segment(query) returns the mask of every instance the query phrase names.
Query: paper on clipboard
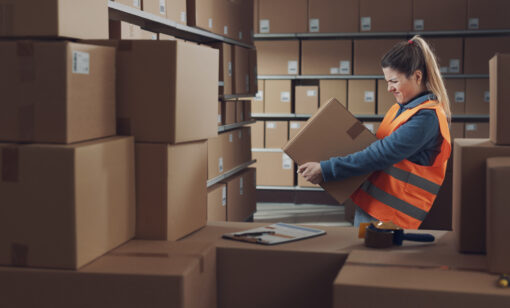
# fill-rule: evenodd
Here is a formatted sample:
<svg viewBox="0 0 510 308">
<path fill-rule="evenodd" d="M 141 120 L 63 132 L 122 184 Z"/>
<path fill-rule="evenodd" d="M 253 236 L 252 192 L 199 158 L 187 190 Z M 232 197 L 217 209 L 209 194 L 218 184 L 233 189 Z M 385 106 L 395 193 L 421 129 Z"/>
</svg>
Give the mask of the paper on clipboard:
<svg viewBox="0 0 510 308">
<path fill-rule="evenodd" d="M 316 229 L 292 224 L 280 223 L 274 224 L 262 227 L 246 230 L 239 232 L 225 234 L 221 237 L 228 239 L 236 240 L 265 245 L 274 245 L 289 242 L 300 240 L 326 234 L 325 230 Z"/>
</svg>

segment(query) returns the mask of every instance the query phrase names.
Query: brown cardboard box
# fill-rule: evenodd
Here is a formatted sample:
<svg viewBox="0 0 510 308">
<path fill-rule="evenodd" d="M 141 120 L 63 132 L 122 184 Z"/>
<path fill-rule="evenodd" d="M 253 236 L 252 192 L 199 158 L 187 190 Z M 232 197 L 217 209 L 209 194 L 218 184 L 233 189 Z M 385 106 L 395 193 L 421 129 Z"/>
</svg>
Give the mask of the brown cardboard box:
<svg viewBox="0 0 510 308">
<path fill-rule="evenodd" d="M 490 133 L 489 132 L 489 123 L 467 123 L 466 121 L 465 126 L 465 137 L 468 138 L 489 138 Z"/>
<path fill-rule="evenodd" d="M 265 80 L 265 92 L 264 107 L 265 113 L 274 114 L 291 114 L 291 103 L 292 99 L 291 82 L 290 80 Z"/>
<path fill-rule="evenodd" d="M 135 8 L 140 9 L 142 9 L 142 0 L 112 0 L 115 2 L 125 5 Z"/>
<path fill-rule="evenodd" d="M 150 241 L 130 241 L 130 242 L 77 271 L 26 269 L 7 267 L 0 268 L 0 284 L 4 285 L 1 306 L 27 308 L 36 306 L 41 308 L 88 307 L 104 308 L 120 306 L 125 308 L 146 307 L 150 302 L 150 307 L 159 308 L 177 307 L 188 308 L 204 308 L 217 307 L 216 266 L 216 248 L 209 243 L 193 243 Z M 200 296 L 195 295 L 200 289 Z M 19 292 L 22 285 L 23 292 Z"/>
<path fill-rule="evenodd" d="M 489 74 L 489 60 L 497 53 L 510 53 L 510 36 L 502 36 L 500 37 L 471 37 L 465 38 L 464 57 L 464 74 Z"/>
<path fill-rule="evenodd" d="M 226 221 L 227 211 L 227 188 L 226 184 L 222 183 L 218 183 L 208 188 L 207 195 L 207 221 Z"/>
<path fill-rule="evenodd" d="M 485 207 L 486 197 L 485 193 L 486 177 L 486 159 L 491 157 L 506 156 L 510 155 L 510 147 L 494 145 L 487 139 L 456 139 L 454 145 L 453 172 L 453 214 L 454 220 L 453 229 L 456 234 L 457 240 L 457 246 L 460 252 L 484 253 L 486 250 L 486 212 Z"/>
<path fill-rule="evenodd" d="M 224 125 L 223 118 L 224 120 L 224 111 L 225 107 L 224 105 L 225 103 L 221 101 L 219 101 L 218 104 L 218 126 L 220 126 Z"/>
<path fill-rule="evenodd" d="M 225 183 L 227 187 L 227 221 L 246 221 L 256 210 L 256 197 L 255 199 L 256 192 L 255 179 L 256 175 L 254 168 L 248 168 L 226 179 L 223 183 Z"/>
<path fill-rule="evenodd" d="M 490 90 L 489 80 L 485 78 L 486 79 L 466 79 L 466 91 L 465 114 L 479 114 L 488 115 L 490 112 Z"/>
<path fill-rule="evenodd" d="M 244 121 L 251 121 L 252 119 L 251 115 L 252 113 L 252 107 L 251 109 L 252 104 L 250 100 L 243 100 L 243 113 Z"/>
<path fill-rule="evenodd" d="M 222 133 L 216 137 L 208 139 L 207 143 L 208 165 L 208 180 L 218 176 L 222 174 L 226 171 L 224 164 L 225 159 L 224 146 L 226 144 L 225 139 L 228 137 L 226 133 Z"/>
<path fill-rule="evenodd" d="M 255 94 L 259 91 L 258 84 L 258 74 L 257 53 L 256 49 L 248 49 L 249 59 L 250 88 L 249 93 L 251 94 Z"/>
<path fill-rule="evenodd" d="M 251 134 L 252 138 L 251 143 L 253 148 L 264 148 L 264 121 L 258 121 L 248 126 L 251 127 Z"/>
<path fill-rule="evenodd" d="M 510 54 L 498 54 L 490 60 L 490 93 L 492 93 L 490 100 L 490 138 L 493 143 L 498 144 L 510 144 L 510 125 L 508 118 L 510 115 L 510 107 L 508 106 L 510 97 L 510 90 L 508 87 L 508 82 L 510 79 Z"/>
<path fill-rule="evenodd" d="M 389 39 L 364 39 L 362 40 L 354 40 L 354 52 L 353 59 L 354 57 L 353 73 L 356 75 L 382 75 L 382 70 L 380 62 L 382 58 L 394 45 L 401 40 Z"/>
<path fill-rule="evenodd" d="M 377 79 L 377 114 L 383 115 L 396 103 L 396 99 L 392 93 L 388 92 L 388 85 L 387 81 L 383 79 L 379 79 L 378 81 Z"/>
<path fill-rule="evenodd" d="M 453 159 L 454 155 L 453 151 L 454 147 L 453 147 L 455 139 L 460 138 L 465 138 L 465 123 L 463 122 L 452 122 L 450 125 L 450 132 L 451 138 L 452 152 L 451 152 L 449 160 L 447 164 L 447 172 L 451 172 L 453 169 Z"/>
<path fill-rule="evenodd" d="M 136 237 L 140 239 L 163 240 L 174 241 L 205 226 L 207 219 L 207 145 L 205 141 L 175 145 L 140 143 L 136 143 L 136 188 L 137 212 Z"/>
<path fill-rule="evenodd" d="M 412 2 L 407 0 L 391 0 L 387 1 L 369 0 L 360 0 L 360 30 L 363 31 L 386 32 L 403 32 L 412 30 Z"/>
<path fill-rule="evenodd" d="M 234 29 L 233 34 L 233 38 L 246 44 L 253 45 L 254 21 L 255 1 L 245 1 L 239 0 L 237 1 L 229 1 L 230 4 L 234 4 L 234 11 L 230 12 L 230 17 L 234 17 L 233 27 Z"/>
<path fill-rule="evenodd" d="M 0 43 L 0 82 L 0 91 L 2 95 L 0 102 L 0 140 L 15 142 L 71 143 L 92 139 L 115 135 L 115 51 L 110 48 L 67 42 L 5 41 Z"/>
<path fill-rule="evenodd" d="M 295 170 L 293 160 L 280 150 L 274 149 L 267 151 L 253 150 L 252 152 L 253 158 L 257 160 L 254 166 L 257 170 L 258 176 L 257 174 L 256 186 L 294 186 L 294 176 Z"/>
<path fill-rule="evenodd" d="M 258 74 L 263 75 L 299 75 L 299 41 L 295 40 L 291 41 L 256 41 L 255 45 L 257 52 Z"/>
<path fill-rule="evenodd" d="M 466 30 L 467 10 L 467 4 L 466 0 L 451 0 L 447 1 L 439 0 L 413 0 L 413 29 L 416 31 L 433 31 L 456 30 Z"/>
<path fill-rule="evenodd" d="M 463 66 L 463 38 L 427 38 L 426 40 L 433 49 L 438 61 L 438 63 L 441 73 L 446 74 L 462 74 Z"/>
<path fill-rule="evenodd" d="M 219 50 L 219 94 L 228 95 L 233 94 L 233 82 L 232 77 L 233 77 L 232 46 L 228 44 L 224 43 L 214 43 L 210 46 Z"/>
<path fill-rule="evenodd" d="M 181 39 L 174 37 L 174 36 L 162 33 L 159 33 L 158 35 L 158 39 L 161 40 L 170 40 L 172 41 L 177 40 L 181 40 Z"/>
<path fill-rule="evenodd" d="M 452 181 L 453 175 L 451 166 L 448 168 L 446 174 L 440 189 L 429 212 L 419 228 L 425 230 L 452 230 Z M 452 123 L 455 124 L 462 124 L 460 123 Z M 449 161 L 448 164 L 452 164 Z"/>
<path fill-rule="evenodd" d="M 352 40 L 302 40 L 301 67 L 301 75 L 319 75 L 340 74 L 347 75 L 352 74 L 351 64 L 352 62 Z"/>
<path fill-rule="evenodd" d="M 510 2 L 498 0 L 468 0 L 467 5 L 468 29 L 506 29 L 510 28 L 510 20 L 507 13 L 510 11 Z"/>
<path fill-rule="evenodd" d="M 259 9 L 258 13 L 259 21 L 259 28 L 257 33 L 300 33 L 307 32 L 307 18 L 308 0 L 280 0 L 276 1 L 272 0 L 259 0 Z"/>
<path fill-rule="evenodd" d="M 348 80 L 348 110 L 352 113 L 356 115 L 361 114 L 366 114 L 371 115 L 375 114 L 375 109 L 376 101 L 375 103 L 376 84 L 376 80 Z"/>
<path fill-rule="evenodd" d="M 342 105 L 347 106 L 347 80 L 320 80 L 319 84 L 320 92 L 320 107 L 324 104 L 330 100 L 328 99 L 334 98 L 338 100 Z"/>
<path fill-rule="evenodd" d="M 302 128 L 304 126 L 305 122 L 306 121 L 289 121 L 289 140 L 293 139 Z"/>
<path fill-rule="evenodd" d="M 264 113 L 264 95 L 265 91 L 264 86 L 264 80 L 259 80 L 257 81 L 258 85 L 258 90 L 255 97 L 251 99 L 252 104 L 252 112 L 256 114 L 260 113 Z"/>
<path fill-rule="evenodd" d="M 124 135 L 134 135 L 137 142 L 179 143 L 206 139 L 217 135 L 217 111 L 219 64 L 219 54 L 217 50 L 201 45 L 179 41 L 97 41 L 93 43 L 118 46 L 117 59 L 117 111 L 118 133 Z M 196 90 L 199 84 L 200 91 Z M 200 70 L 200 74 L 195 73 Z"/>
<path fill-rule="evenodd" d="M 271 121 L 265 120 L 265 147 L 268 148 L 280 149 L 287 143 L 288 139 L 288 121 Z"/>
<path fill-rule="evenodd" d="M 33 0 L 19 0 L 15 1 L 9 0 L 0 0 L 0 12 L 2 12 L 2 21 L 0 24 L 0 36 L 13 37 L 43 37 L 85 39 L 108 39 L 108 5 L 106 1 L 100 0 L 87 1 L 75 0 L 60 1 L 56 0 L 45 1 Z"/>
<path fill-rule="evenodd" d="M 295 86 L 295 114 L 308 114 L 310 115 L 315 113 L 318 109 L 318 100 L 319 90 L 318 86 Z"/>
<path fill-rule="evenodd" d="M 122 21 L 109 20 L 109 27 L 110 39 L 125 39 L 130 40 L 135 39 L 158 40 L 158 33 L 143 30 L 140 26 Z"/>
<path fill-rule="evenodd" d="M 239 100 L 237 101 L 236 102 L 236 123 L 244 122 L 245 121 L 244 104 L 245 101 Z"/>
<path fill-rule="evenodd" d="M 251 151 L 252 146 L 251 143 L 251 127 L 241 127 L 241 128 L 234 130 L 233 133 L 235 140 L 234 144 L 233 165 L 229 170 L 242 164 L 248 162 L 252 160 Z"/>
<path fill-rule="evenodd" d="M 222 25 L 223 22 L 219 20 L 219 13 L 223 9 L 226 3 L 222 0 L 186 0 L 187 18 L 187 22 L 188 26 L 200 28 L 214 33 L 223 34 L 224 28 L 223 30 L 224 25 Z"/>
<path fill-rule="evenodd" d="M 372 134 L 350 113 L 338 101 L 333 99 L 319 109 L 317 113 L 309 119 L 304 128 L 291 140 L 285 145 L 284 150 L 298 165 L 311 161 L 317 161 L 326 160 L 334 156 L 343 156 L 363 149 L 376 140 L 377 138 Z M 345 180 L 326 183 L 321 185 L 328 193 L 340 203 L 342 203 L 355 191 L 368 175 L 364 176 L 353 177 Z"/>
<path fill-rule="evenodd" d="M 510 157 L 499 157 L 497 158 L 491 158 L 487 159 L 487 180 L 486 184 L 487 216 L 486 224 L 487 228 L 486 240 L 487 246 L 487 250 L 488 268 L 490 272 L 502 274 L 510 272 L 510 259 L 508 258 L 509 250 L 508 242 L 506 236 L 509 230 L 508 219 L 510 215 L 508 204 L 510 204 L 508 189 L 508 179 L 510 175 Z"/>
<path fill-rule="evenodd" d="M 466 114 L 466 88 L 465 79 L 444 79 L 444 83 L 447 91 L 450 102 L 450 108 L 453 115 Z"/>
<path fill-rule="evenodd" d="M 359 30 L 358 22 L 359 10 L 359 0 L 308 0 L 308 16 L 309 20 L 308 29 L 309 32 L 333 33 L 346 32 L 358 32 Z"/>
<path fill-rule="evenodd" d="M 237 105 L 237 101 L 226 101 L 224 102 L 225 108 L 225 114 L 224 119 L 225 125 L 228 125 L 236 123 L 236 119 L 237 109 L 236 111 Z"/>
<path fill-rule="evenodd" d="M 114 137 L 69 145 L 32 144 L 0 144 L 0 193 L 2 200 L 2 215 L 0 215 L 0 264 L 31 267 L 77 269 L 132 238 L 135 230 L 134 159 L 134 142 L 132 137 Z"/>
<path fill-rule="evenodd" d="M 233 130 L 222 133 L 221 135 L 222 144 L 221 142 L 223 156 L 224 160 L 224 168 L 225 172 L 227 172 L 238 166 L 241 158 L 236 156 L 237 151 L 239 150 L 242 145 L 236 137 L 238 130 Z"/>
<path fill-rule="evenodd" d="M 233 85 L 233 93 L 238 95 L 243 94 L 250 94 L 250 68 L 249 49 L 241 47 L 236 45 L 232 49 L 232 60 L 234 64 Z"/>
<path fill-rule="evenodd" d="M 186 0 L 143 0 L 143 10 L 147 12 L 170 20 L 174 22 L 186 25 L 187 21 L 186 4 Z"/>
</svg>

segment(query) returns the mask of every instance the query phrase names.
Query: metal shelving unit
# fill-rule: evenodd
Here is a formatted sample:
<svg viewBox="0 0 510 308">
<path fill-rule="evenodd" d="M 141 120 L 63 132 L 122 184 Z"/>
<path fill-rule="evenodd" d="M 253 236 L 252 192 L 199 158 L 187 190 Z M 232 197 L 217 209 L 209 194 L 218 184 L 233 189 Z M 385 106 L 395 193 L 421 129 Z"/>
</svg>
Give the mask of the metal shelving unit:
<svg viewBox="0 0 510 308">
<path fill-rule="evenodd" d="M 256 94 L 234 94 L 230 95 L 219 95 L 219 99 L 222 100 L 228 100 L 239 99 L 254 98 Z"/>
<path fill-rule="evenodd" d="M 316 80 L 323 79 L 346 80 L 361 80 L 380 79 L 384 79 L 384 75 L 259 75 L 258 78 L 260 80 Z M 448 74 L 443 76 L 443 78 L 448 79 L 476 79 L 489 78 L 489 74 Z"/>
<path fill-rule="evenodd" d="M 208 188 L 221 181 L 229 177 L 238 173 L 246 168 L 256 162 L 256 160 L 252 160 L 252 161 L 244 163 L 228 171 L 223 174 L 211 179 L 207 181 L 207 186 Z"/>
<path fill-rule="evenodd" d="M 310 115 L 282 114 L 268 114 L 256 113 L 251 116 L 256 120 L 291 120 L 300 119 L 307 120 L 312 116 Z M 489 115 L 479 114 L 481 115 L 475 115 L 468 114 L 464 115 L 452 115 L 452 122 L 489 122 Z M 381 121 L 385 116 L 381 114 L 375 114 L 373 115 L 354 115 L 358 120 L 365 121 Z"/>
<path fill-rule="evenodd" d="M 249 120 L 251 121 L 246 121 L 237 123 L 220 126 L 218 127 L 218 131 L 219 133 L 236 129 L 242 127 L 242 126 L 251 124 L 257 122 L 254 120 Z"/>
</svg>

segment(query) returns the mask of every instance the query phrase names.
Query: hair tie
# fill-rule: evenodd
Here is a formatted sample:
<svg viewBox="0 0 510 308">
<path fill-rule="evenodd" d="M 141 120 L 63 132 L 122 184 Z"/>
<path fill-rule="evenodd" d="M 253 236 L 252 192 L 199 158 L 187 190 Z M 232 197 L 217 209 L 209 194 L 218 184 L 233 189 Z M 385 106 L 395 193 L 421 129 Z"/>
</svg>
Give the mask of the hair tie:
<svg viewBox="0 0 510 308">
<path fill-rule="evenodd" d="M 408 44 L 410 45 L 414 43 L 415 42 L 411 39 L 412 40 L 408 40 Z"/>
</svg>

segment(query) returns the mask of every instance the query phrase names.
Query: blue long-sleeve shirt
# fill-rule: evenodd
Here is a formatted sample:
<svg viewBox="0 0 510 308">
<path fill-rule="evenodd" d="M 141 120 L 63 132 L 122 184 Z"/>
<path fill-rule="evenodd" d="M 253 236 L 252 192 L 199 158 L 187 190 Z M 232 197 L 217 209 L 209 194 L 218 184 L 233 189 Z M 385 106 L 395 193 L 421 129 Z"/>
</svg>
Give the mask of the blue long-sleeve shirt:
<svg viewBox="0 0 510 308">
<path fill-rule="evenodd" d="M 390 135 L 382 139 L 379 139 L 363 150 L 343 157 L 333 157 L 328 160 L 320 161 L 324 182 L 337 181 L 351 177 L 385 169 L 405 159 L 420 165 L 432 165 L 436 157 L 440 151 L 440 146 L 442 142 L 437 115 L 434 110 L 424 109 L 419 111 Z M 405 109 L 411 109 L 428 100 L 435 99 L 434 95 L 428 92 L 421 94 L 404 105 L 399 103 L 400 108 L 396 116 L 397 118 Z"/>
</svg>

